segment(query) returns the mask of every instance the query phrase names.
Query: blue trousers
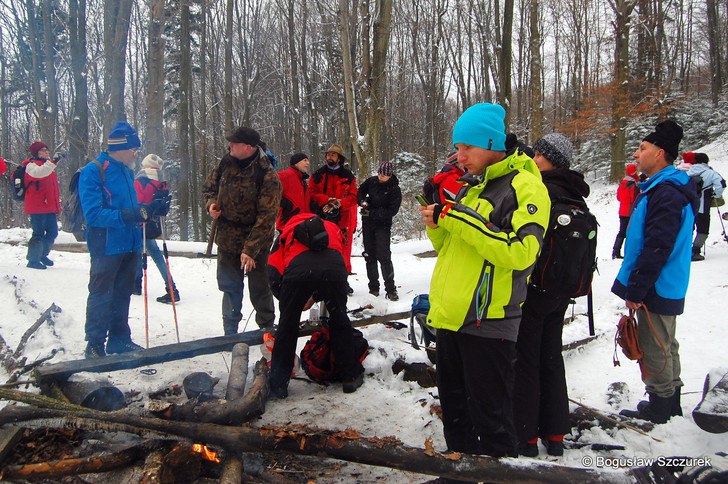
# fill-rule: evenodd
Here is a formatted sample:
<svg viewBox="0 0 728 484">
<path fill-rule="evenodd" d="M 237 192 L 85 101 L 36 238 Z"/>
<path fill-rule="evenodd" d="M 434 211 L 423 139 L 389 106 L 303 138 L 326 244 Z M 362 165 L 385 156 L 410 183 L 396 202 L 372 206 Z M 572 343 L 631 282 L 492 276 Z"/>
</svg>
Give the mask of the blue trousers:
<svg viewBox="0 0 728 484">
<path fill-rule="evenodd" d="M 147 239 L 145 241 L 147 252 L 154 262 L 160 273 L 164 281 L 166 287 L 168 284 L 168 273 L 163 255 L 155 239 Z M 143 252 L 138 252 L 138 262 L 135 279 L 135 286 L 140 287 L 142 282 L 143 272 L 142 262 L 143 256 Z"/>
<path fill-rule="evenodd" d="M 57 214 L 53 213 L 47 213 L 45 214 L 34 214 L 30 216 L 32 231 L 32 235 L 28 243 L 27 260 L 37 262 L 42 258 L 48 255 L 58 234 Z"/>
<path fill-rule="evenodd" d="M 98 256 L 91 255 L 90 277 L 88 286 L 89 294 L 87 302 L 85 330 L 86 334 L 86 340 L 93 345 L 103 345 L 107 339 L 126 342 L 131 340 L 131 332 L 128 322 L 130 300 L 137 263 L 137 251 L 123 254 Z"/>
</svg>

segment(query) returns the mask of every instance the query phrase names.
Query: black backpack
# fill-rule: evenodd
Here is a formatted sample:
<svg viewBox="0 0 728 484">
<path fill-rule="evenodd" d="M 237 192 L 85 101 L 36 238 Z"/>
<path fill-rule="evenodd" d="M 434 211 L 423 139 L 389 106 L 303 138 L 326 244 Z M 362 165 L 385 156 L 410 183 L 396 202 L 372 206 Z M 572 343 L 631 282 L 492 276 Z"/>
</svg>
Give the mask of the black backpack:
<svg viewBox="0 0 728 484">
<path fill-rule="evenodd" d="M 81 168 L 75 172 L 70 181 L 68 195 L 63 203 L 63 209 L 61 214 L 62 230 L 73 234 L 77 241 L 81 242 L 85 240 L 85 231 L 86 223 L 78 191 Z M 102 185 L 105 181 L 105 169 L 98 160 L 91 161 L 98 167 L 100 174 Z"/>
<path fill-rule="evenodd" d="M 587 295 L 590 291 L 594 272 L 597 267 L 596 249 L 598 222 L 584 202 L 566 198 L 558 198 L 552 201 L 551 214 L 542 249 L 531 277 L 531 283 L 540 289 L 554 295 L 571 298 Z"/>
<path fill-rule="evenodd" d="M 25 178 L 26 170 L 26 166 L 21 164 L 12 172 L 10 178 L 9 177 L 12 198 L 16 201 L 24 201 L 26 191 Z"/>
</svg>

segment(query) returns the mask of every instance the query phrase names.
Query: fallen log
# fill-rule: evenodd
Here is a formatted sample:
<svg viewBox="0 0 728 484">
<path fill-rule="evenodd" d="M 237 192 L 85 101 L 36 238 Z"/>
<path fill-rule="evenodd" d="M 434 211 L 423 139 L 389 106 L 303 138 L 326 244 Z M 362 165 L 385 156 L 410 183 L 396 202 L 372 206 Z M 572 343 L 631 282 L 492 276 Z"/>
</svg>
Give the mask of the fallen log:
<svg viewBox="0 0 728 484">
<path fill-rule="evenodd" d="M 223 466 L 223 470 L 219 480 L 220 484 L 241 484 L 244 471 L 243 461 L 236 455 L 229 455 Z"/>
<path fill-rule="evenodd" d="M 247 377 L 248 373 L 249 355 L 249 346 L 241 343 L 233 347 L 229 374 L 225 397 L 227 401 L 235 400 L 244 396 Z"/>
<path fill-rule="evenodd" d="M 260 329 L 232 335 L 222 336 L 160 346 L 138 351 L 107 356 L 103 358 L 66 361 L 39 367 L 35 370 L 36 377 L 42 388 L 56 380 L 63 380 L 78 372 L 105 372 L 135 368 L 226 351 L 231 351 L 234 346 L 239 343 L 244 343 L 250 346 L 263 344 L 263 333 Z M 391 314 L 379 315 L 352 321 L 352 327 L 358 327 L 401 319 L 408 318 L 410 313 L 406 311 Z M 313 327 L 308 321 L 304 321 L 299 332 L 299 337 L 309 336 L 320 327 L 319 323 Z"/>
<path fill-rule="evenodd" d="M 138 417 L 121 412 L 102 413 L 94 411 L 74 412 L 13 406 L 4 408 L 0 413 L 0 424 L 23 422 L 39 418 L 54 418 L 48 423 L 92 427 L 100 420 L 128 425 L 134 428 L 157 431 L 179 436 L 223 448 L 229 452 L 259 452 L 265 450 L 274 450 L 298 454 L 323 456 L 358 463 L 475 482 L 484 481 L 496 483 L 523 482 L 580 483 L 630 482 L 627 472 L 616 470 L 602 470 L 565 467 L 546 462 L 529 462 L 525 466 L 523 460 L 513 459 L 500 459 L 456 453 L 441 454 L 434 451 L 406 446 L 393 437 L 379 438 L 365 438 L 352 429 L 343 432 L 322 430 L 301 426 L 251 428 L 224 426 L 204 423 L 172 422 L 154 418 Z"/>
<path fill-rule="evenodd" d="M 710 433 L 721 433 L 728 432 L 728 372 L 722 375 L 712 372 L 706 376 L 703 392 L 703 397 L 692 412 L 693 419 L 698 427 Z M 713 377 L 713 383 L 711 383 L 711 373 Z"/>
<path fill-rule="evenodd" d="M 163 465 L 163 459 L 166 452 L 160 449 L 158 449 L 151 452 L 146 456 L 144 465 L 142 471 L 142 476 L 139 482 L 141 484 L 157 484 L 161 482 L 161 478 Z"/>
<path fill-rule="evenodd" d="M 16 348 L 13 357 L 17 359 L 21 354 L 25 348 L 26 345 L 31 336 L 47 321 L 50 323 L 54 323 L 53 317 L 53 313 L 59 313 L 63 310 L 52 302 L 51 306 L 46 309 L 36 321 L 22 336 Z"/>
<path fill-rule="evenodd" d="M 55 479 L 66 476 L 80 474 L 106 472 L 127 466 L 143 458 L 149 447 L 142 444 L 126 448 L 117 452 L 105 452 L 101 454 L 80 458 L 72 458 L 33 464 L 17 465 L 7 465 L 0 472 L 0 480 L 11 480 L 15 479 L 30 480 Z"/>
<path fill-rule="evenodd" d="M 572 415 L 577 419 L 583 416 L 589 419 L 596 420 L 601 428 L 612 428 L 616 426 L 633 431 L 642 435 L 647 436 L 658 442 L 663 442 L 661 440 L 649 435 L 647 432 L 652 430 L 655 426 L 650 422 L 644 422 L 634 421 L 623 416 L 610 416 L 592 407 L 586 405 L 573 399 L 569 398 L 570 402 L 574 403 L 580 407 Z"/>
<path fill-rule="evenodd" d="M 171 405 L 163 411 L 160 417 L 176 421 L 201 422 L 221 424 L 238 425 L 256 418 L 264 413 L 269 393 L 267 361 L 261 358 L 254 367 L 254 381 L 249 391 L 243 398 L 221 401 L 217 400 L 201 403 L 192 400 L 182 405 Z"/>
</svg>

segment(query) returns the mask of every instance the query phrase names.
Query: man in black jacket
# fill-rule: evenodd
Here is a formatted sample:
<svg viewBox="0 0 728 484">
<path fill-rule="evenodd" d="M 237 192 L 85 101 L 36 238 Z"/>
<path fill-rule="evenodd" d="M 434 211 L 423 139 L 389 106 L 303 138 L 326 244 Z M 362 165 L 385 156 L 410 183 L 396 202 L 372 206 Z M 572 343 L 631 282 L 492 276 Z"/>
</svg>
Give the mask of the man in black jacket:
<svg viewBox="0 0 728 484">
<path fill-rule="evenodd" d="M 378 267 L 377 263 L 381 264 L 386 294 L 386 298 L 395 301 L 399 300 L 394 279 L 394 271 L 390 247 L 392 219 L 400 208 L 402 196 L 397 177 L 393 173 L 393 166 L 391 161 L 383 161 L 379 166 L 377 174 L 365 180 L 359 188 L 357 197 L 358 203 L 361 207 L 364 254 L 369 282 L 368 286 L 370 294 L 378 297 L 380 289 Z"/>
</svg>

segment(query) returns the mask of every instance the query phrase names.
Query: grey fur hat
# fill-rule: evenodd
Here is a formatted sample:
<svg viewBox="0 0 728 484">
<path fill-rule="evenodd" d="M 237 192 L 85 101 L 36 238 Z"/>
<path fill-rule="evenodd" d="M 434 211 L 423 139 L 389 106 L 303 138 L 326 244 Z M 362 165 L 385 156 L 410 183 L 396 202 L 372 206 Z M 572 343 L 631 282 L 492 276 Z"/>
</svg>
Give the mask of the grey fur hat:
<svg viewBox="0 0 728 484">
<path fill-rule="evenodd" d="M 569 168 L 572 160 L 572 156 L 573 148 L 571 143 L 568 138 L 561 134 L 557 133 L 551 133 L 545 135 L 533 144 L 533 150 L 539 152 L 551 162 L 555 168 Z"/>
</svg>

